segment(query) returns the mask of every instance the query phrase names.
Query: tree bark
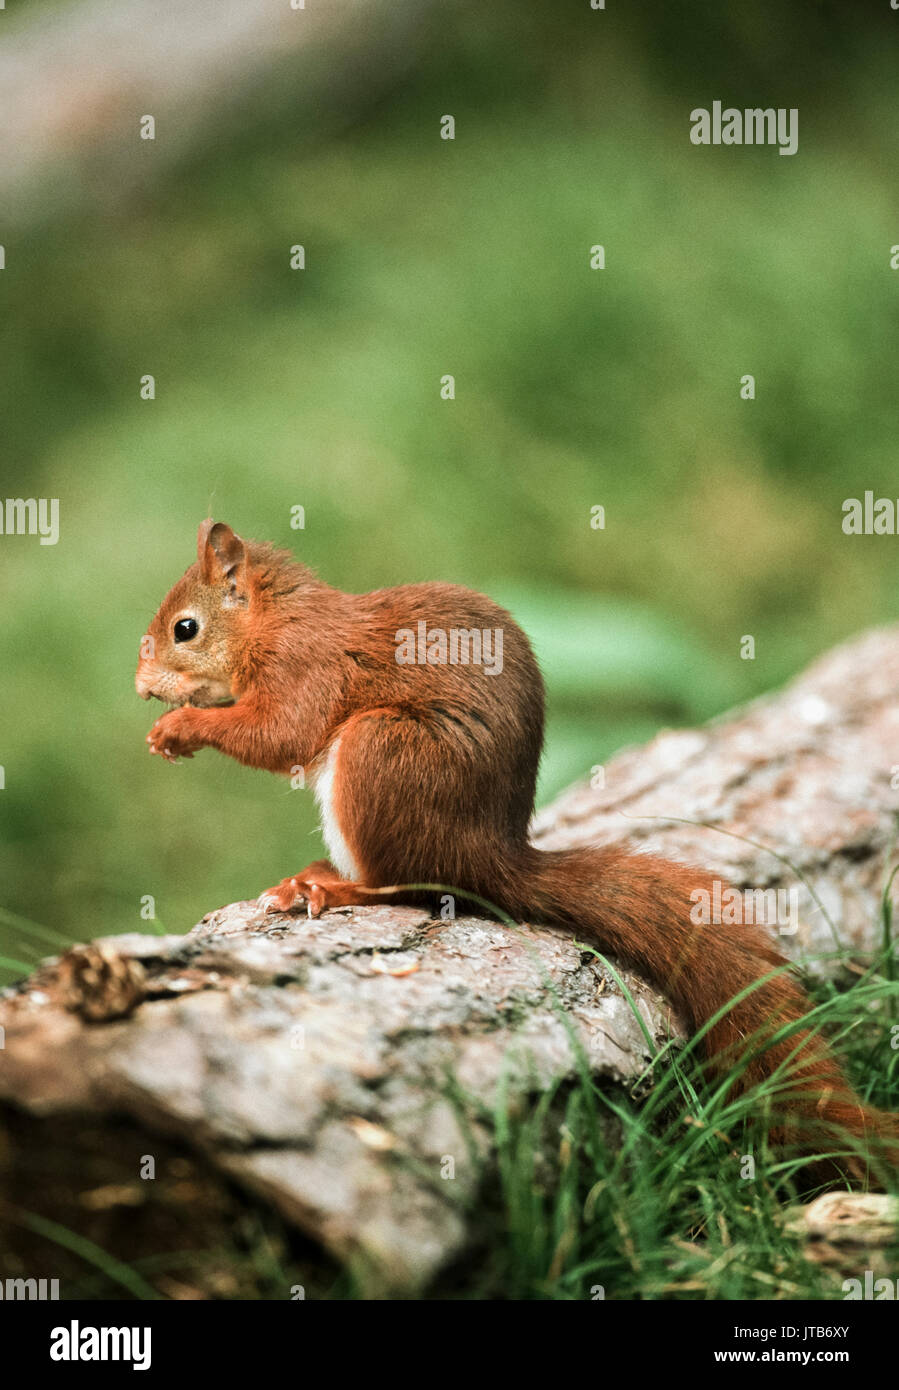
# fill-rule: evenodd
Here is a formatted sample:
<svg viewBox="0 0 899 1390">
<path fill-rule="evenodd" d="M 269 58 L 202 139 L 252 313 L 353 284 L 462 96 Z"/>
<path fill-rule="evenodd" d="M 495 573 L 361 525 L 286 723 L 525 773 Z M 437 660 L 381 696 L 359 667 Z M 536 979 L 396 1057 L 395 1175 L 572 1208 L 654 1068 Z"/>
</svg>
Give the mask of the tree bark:
<svg viewBox="0 0 899 1390">
<path fill-rule="evenodd" d="M 371 1291 L 419 1290 L 465 1244 L 468 1212 L 491 1154 L 482 1109 L 575 1076 L 577 1043 L 603 1085 L 633 1085 L 650 1063 L 643 1027 L 661 1044 L 679 1027 L 664 1002 L 639 977 L 620 972 L 640 1011 L 639 1023 L 612 975 L 565 931 L 532 924 L 514 927 L 470 915 L 442 921 L 411 907 L 344 909 L 310 922 L 305 916 L 265 916 L 254 903 L 236 903 L 211 913 L 187 935 L 107 937 L 44 962 L 34 975 L 0 995 L 0 1095 L 18 1142 L 4 1146 L 0 1111 L 0 1174 L 17 1176 L 17 1201 L 37 1150 L 65 1143 L 73 1121 L 87 1121 L 116 1147 L 116 1124 L 137 1126 L 146 1159 L 174 1141 L 203 1159 L 208 1174 L 231 1179 L 269 1204 L 341 1261 L 351 1261 Z M 899 758 L 899 628 L 872 632 L 830 653 L 786 689 L 698 730 L 664 732 L 644 748 L 623 751 L 607 766 L 604 791 L 578 785 L 537 816 L 535 838 L 544 848 L 617 841 L 704 865 L 742 887 L 799 887 L 804 925 L 779 944 L 816 968 L 833 969 L 834 937 L 852 952 L 869 953 L 879 941 L 880 902 L 899 804 L 891 770 Z M 137 1184 L 133 1153 L 126 1181 Z"/>
</svg>

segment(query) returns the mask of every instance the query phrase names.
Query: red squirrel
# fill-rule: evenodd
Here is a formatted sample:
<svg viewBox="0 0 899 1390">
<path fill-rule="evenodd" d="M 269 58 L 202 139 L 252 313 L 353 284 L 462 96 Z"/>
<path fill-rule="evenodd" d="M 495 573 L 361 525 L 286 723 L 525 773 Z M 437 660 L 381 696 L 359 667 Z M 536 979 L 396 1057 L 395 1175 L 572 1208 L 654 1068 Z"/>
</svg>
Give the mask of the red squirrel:
<svg viewBox="0 0 899 1390">
<path fill-rule="evenodd" d="M 780 1027 L 803 1017 L 812 1005 L 764 932 L 752 926 L 695 925 L 690 916 L 696 889 L 714 892 L 711 873 L 615 847 L 542 852 L 528 842 L 544 723 L 544 684 L 529 642 L 510 614 L 479 593 L 443 583 L 424 583 L 352 595 L 331 588 L 286 552 L 240 538 L 228 525 L 207 520 L 199 526 L 196 560 L 166 596 L 143 641 L 135 681 L 138 694 L 177 706 L 157 719 L 147 738 L 151 752 L 173 761 L 210 746 L 249 766 L 287 775 L 302 766 L 315 790 L 331 861 L 316 861 L 261 895 L 263 908 L 285 912 L 303 904 L 312 918 L 331 907 L 422 900 L 401 885 L 439 884 L 481 897 L 513 918 L 566 926 L 643 974 L 664 993 L 694 1033 L 750 986 L 762 981 L 709 1028 L 703 1043 L 713 1069 L 748 1055 L 739 1088 L 778 1072 L 780 1118 L 771 1130 L 777 1143 L 795 1132 L 808 1152 L 850 1139 L 886 1143 L 891 1161 L 899 1154 L 897 1118 L 866 1107 L 853 1092 L 831 1050 L 819 1036 L 799 1031 L 783 1042 L 769 1042 Z M 859 1173 L 858 1158 L 843 1167 Z"/>
</svg>

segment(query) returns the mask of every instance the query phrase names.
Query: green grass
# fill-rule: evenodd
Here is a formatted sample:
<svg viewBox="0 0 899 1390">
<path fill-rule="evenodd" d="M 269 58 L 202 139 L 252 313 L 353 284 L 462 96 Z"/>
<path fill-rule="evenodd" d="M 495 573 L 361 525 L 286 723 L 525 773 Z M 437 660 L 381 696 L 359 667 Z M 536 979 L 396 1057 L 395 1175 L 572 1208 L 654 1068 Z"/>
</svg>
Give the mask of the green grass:
<svg viewBox="0 0 899 1390">
<path fill-rule="evenodd" d="M 770 1151 L 765 1118 L 783 1105 L 783 1079 L 774 1077 L 734 1098 L 737 1068 L 711 1086 L 698 1074 L 695 1038 L 683 1052 L 665 1049 L 652 1066 L 654 1085 L 647 1099 L 631 1099 L 594 1082 L 584 1061 L 576 1085 L 544 1093 L 533 1105 L 512 1104 L 502 1095 L 492 1116 L 498 1175 L 491 1183 L 492 1211 L 478 1211 L 474 1228 L 484 1232 L 480 1273 L 464 1297 L 580 1300 L 596 1296 L 598 1286 L 608 1299 L 842 1299 L 842 1279 L 855 1270 L 838 1273 L 805 1259 L 801 1244 L 784 1229 L 786 1205 L 815 1195 L 799 1156 Z M 803 1025 L 830 1036 L 859 1095 L 868 1103 L 890 1111 L 899 1108 L 899 1053 L 891 1045 L 890 1026 L 899 1006 L 888 913 L 884 912 L 885 947 L 861 978 L 848 974 L 810 987 L 814 1005 Z M 899 1190 L 897 1174 L 881 1163 L 871 1170 L 890 1192 Z M 858 1151 L 851 1141 L 830 1151 L 837 1161 Z M 755 1159 L 754 1176 L 744 1177 L 746 1156 Z M 612 1138 L 600 1119 L 614 1116 Z"/>
</svg>

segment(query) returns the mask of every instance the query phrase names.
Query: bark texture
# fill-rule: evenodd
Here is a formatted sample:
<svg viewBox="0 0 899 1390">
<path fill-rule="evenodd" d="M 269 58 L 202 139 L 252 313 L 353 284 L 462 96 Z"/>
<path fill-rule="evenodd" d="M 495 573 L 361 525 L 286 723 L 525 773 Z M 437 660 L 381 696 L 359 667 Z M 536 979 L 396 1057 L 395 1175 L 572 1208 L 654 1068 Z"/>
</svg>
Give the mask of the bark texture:
<svg viewBox="0 0 899 1390">
<path fill-rule="evenodd" d="M 418 1290 L 465 1245 L 469 1209 L 490 1156 L 483 1110 L 576 1074 L 576 1041 L 605 1085 L 632 1085 L 646 1072 L 649 1056 L 642 1029 L 612 975 L 564 931 L 535 925 L 513 927 L 468 915 L 442 921 L 414 908 L 342 909 L 319 919 L 264 915 L 254 903 L 236 903 L 213 912 L 185 936 L 103 938 L 43 963 L 31 978 L 0 994 L 0 1101 L 29 1119 L 30 1144 L 53 1145 L 55 1127 L 83 1118 L 95 1128 L 126 1123 L 162 1145 L 178 1139 L 216 1172 L 258 1195 L 339 1260 L 352 1262 L 371 1290 Z M 804 924 L 780 945 L 809 961 L 840 943 L 863 955 L 878 943 L 880 901 L 899 803 L 891 768 L 899 759 L 899 629 L 870 633 L 827 655 L 792 685 L 700 730 L 662 733 L 645 748 L 624 751 L 607 766 L 605 790 L 576 786 L 538 816 L 534 831 L 544 848 L 619 841 L 705 865 L 743 887 L 801 887 Z M 622 972 L 649 1032 L 661 1044 L 677 1026 L 665 1004 L 642 980 Z M 720 830 L 770 846 L 759 848 Z M 807 884 L 779 856 L 792 860 Z"/>
</svg>

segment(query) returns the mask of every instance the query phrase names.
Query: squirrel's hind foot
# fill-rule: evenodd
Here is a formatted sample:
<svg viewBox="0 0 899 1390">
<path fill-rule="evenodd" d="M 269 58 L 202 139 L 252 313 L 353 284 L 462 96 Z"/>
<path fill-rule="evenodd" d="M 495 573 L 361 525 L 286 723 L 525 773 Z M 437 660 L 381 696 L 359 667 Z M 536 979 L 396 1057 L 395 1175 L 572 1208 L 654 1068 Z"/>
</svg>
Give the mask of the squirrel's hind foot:
<svg viewBox="0 0 899 1390">
<path fill-rule="evenodd" d="M 329 882 L 340 882 L 339 875 L 327 860 L 313 862 L 298 873 L 283 880 L 276 886 L 265 891 L 258 899 L 258 903 L 266 912 L 273 911 L 286 913 L 305 904 L 308 917 L 318 917 L 326 905 L 323 892 Z"/>
<path fill-rule="evenodd" d="M 286 913 L 305 904 L 309 918 L 318 918 L 325 909 L 351 906 L 382 905 L 385 900 L 383 894 L 342 878 L 328 861 L 318 861 L 263 893 L 257 901 L 264 910 Z"/>
</svg>

